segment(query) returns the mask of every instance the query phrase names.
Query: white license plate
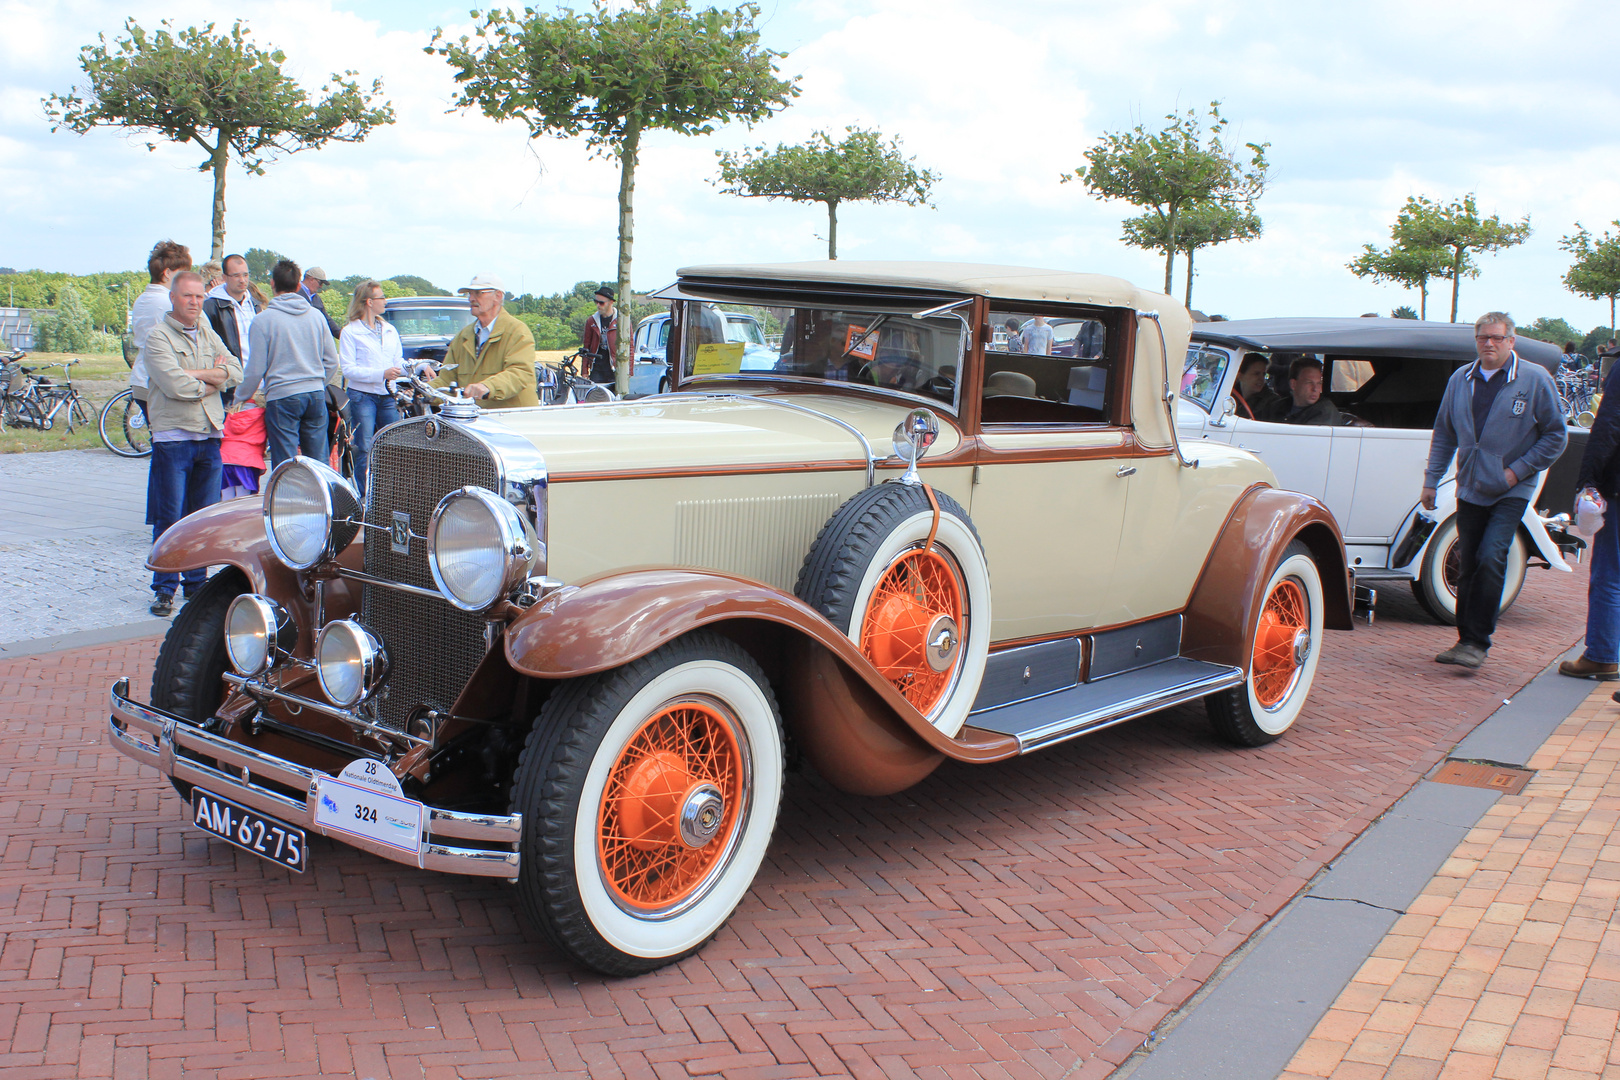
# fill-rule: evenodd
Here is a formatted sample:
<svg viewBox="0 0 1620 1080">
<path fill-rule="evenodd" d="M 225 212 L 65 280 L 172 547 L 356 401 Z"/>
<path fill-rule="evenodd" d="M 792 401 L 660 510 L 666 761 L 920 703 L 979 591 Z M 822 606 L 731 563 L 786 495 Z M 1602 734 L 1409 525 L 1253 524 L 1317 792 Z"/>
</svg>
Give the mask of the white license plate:
<svg viewBox="0 0 1620 1080">
<path fill-rule="evenodd" d="M 358 837 L 419 857 L 422 846 L 423 803 L 351 783 L 337 777 L 322 776 L 317 781 L 317 804 L 315 824 L 329 835 L 336 834 Z"/>
<path fill-rule="evenodd" d="M 301 873 L 307 870 L 307 844 L 304 830 L 196 787 L 193 791 L 193 825 L 267 860 Z"/>
</svg>

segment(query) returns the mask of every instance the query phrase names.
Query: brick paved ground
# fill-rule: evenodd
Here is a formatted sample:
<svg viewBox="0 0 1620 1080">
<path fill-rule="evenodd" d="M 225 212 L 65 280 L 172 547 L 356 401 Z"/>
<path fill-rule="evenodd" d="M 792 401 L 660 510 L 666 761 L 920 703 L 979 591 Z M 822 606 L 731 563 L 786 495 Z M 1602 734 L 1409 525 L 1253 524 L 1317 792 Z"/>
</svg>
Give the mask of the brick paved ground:
<svg viewBox="0 0 1620 1080">
<path fill-rule="evenodd" d="M 1500 798 L 1367 961 L 1291 1062 L 1283 1080 L 1329 1077 L 1348 1080 L 1502 1077 L 1517 1080 L 1620 1079 L 1620 922 L 1615 919 L 1620 887 L 1620 731 L 1607 684 L 1566 720 L 1528 764 L 1538 772 L 1522 794 Z"/>
<path fill-rule="evenodd" d="M 104 746 L 105 689 L 118 674 L 150 671 L 154 640 L 0 663 L 0 1072 L 9 1078 L 83 1076 L 225 1078 L 330 1074 L 369 1077 L 918 1075 L 1102 1078 L 1259 926 L 1472 727 L 1579 635 L 1585 576 L 1536 571 L 1507 619 L 1488 667 L 1474 676 L 1429 662 L 1451 639 L 1398 590 L 1386 592 L 1379 627 L 1331 635 L 1310 709 L 1287 739 L 1267 749 L 1237 752 L 1212 741 L 1200 708 L 1181 708 L 1014 762 L 984 767 L 948 766 L 910 792 L 884 799 L 849 799 L 809 775 L 792 778 L 770 857 L 737 915 L 701 955 L 651 976 L 613 982 L 570 968 L 520 922 L 505 885 L 419 873 L 316 838 L 310 874 L 296 878 L 189 829 L 167 783 Z"/>
</svg>

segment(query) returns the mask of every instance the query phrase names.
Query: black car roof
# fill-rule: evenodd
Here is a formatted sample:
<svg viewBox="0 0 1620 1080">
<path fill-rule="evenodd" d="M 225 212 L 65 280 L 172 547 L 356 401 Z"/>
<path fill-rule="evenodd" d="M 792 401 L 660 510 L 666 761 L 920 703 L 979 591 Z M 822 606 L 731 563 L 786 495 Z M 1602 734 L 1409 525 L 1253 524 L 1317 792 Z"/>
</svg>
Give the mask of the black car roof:
<svg viewBox="0 0 1620 1080">
<path fill-rule="evenodd" d="M 1450 323 L 1388 318 L 1275 318 L 1196 323 L 1191 336 L 1196 341 L 1227 345 L 1240 345 L 1267 351 L 1336 354 L 1347 353 L 1365 357 L 1394 356 L 1468 362 L 1476 358 L 1473 323 Z M 1558 346 L 1519 335 L 1514 349 L 1520 357 L 1556 372 L 1562 355 Z"/>
</svg>

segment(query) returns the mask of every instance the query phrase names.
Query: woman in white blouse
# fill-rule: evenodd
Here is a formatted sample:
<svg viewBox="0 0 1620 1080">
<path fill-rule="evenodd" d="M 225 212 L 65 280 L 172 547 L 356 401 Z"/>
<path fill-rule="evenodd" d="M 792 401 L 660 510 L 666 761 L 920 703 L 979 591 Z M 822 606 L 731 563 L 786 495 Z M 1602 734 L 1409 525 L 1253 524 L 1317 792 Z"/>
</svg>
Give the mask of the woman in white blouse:
<svg viewBox="0 0 1620 1080">
<path fill-rule="evenodd" d="M 340 361 L 346 379 L 354 429 L 353 436 L 355 481 L 364 494 L 370 445 L 376 430 L 399 420 L 397 406 L 388 384 L 403 373 L 402 345 L 396 329 L 382 317 L 386 297 L 377 281 L 368 280 L 355 287 L 347 313 L 347 321 L 340 338 Z"/>
</svg>

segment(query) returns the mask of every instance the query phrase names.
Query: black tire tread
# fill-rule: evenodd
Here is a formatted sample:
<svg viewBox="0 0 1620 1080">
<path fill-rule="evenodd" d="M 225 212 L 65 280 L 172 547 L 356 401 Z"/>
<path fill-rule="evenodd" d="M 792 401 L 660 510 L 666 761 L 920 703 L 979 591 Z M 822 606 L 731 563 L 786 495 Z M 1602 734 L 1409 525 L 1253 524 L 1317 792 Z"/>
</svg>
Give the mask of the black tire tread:
<svg viewBox="0 0 1620 1080">
<path fill-rule="evenodd" d="M 844 632 L 849 633 L 855 597 L 874 551 L 890 533 L 896 523 L 922 510 L 930 510 L 926 494 L 919 486 L 897 483 L 883 483 L 866 489 L 846 501 L 823 525 L 805 558 L 795 585 L 795 595 Z M 951 513 L 965 525 L 983 549 L 982 541 L 966 511 L 951 496 L 935 491 L 942 513 Z"/>
<path fill-rule="evenodd" d="M 212 718 L 220 700 L 221 677 L 228 663 L 224 635 L 225 614 L 233 599 L 250 588 L 246 576 L 236 567 L 227 567 L 207 580 L 197 594 L 180 609 L 161 644 L 152 679 L 152 705 L 200 724 Z M 189 802 L 192 785 L 170 777 L 170 782 L 182 799 Z"/>
<path fill-rule="evenodd" d="M 572 851 L 579 790 L 605 734 L 629 698 L 655 676 L 679 664 L 698 659 L 721 659 L 751 676 L 764 692 L 781 733 L 781 717 L 772 688 L 758 664 L 737 644 L 715 632 L 699 630 L 675 640 L 649 654 L 616 669 L 575 679 L 558 687 L 545 702 L 526 740 L 515 771 L 511 805 L 524 814 L 525 841 L 518 890 L 521 909 L 557 948 L 575 960 L 606 975 L 620 977 L 646 973 L 696 953 L 707 941 L 675 956 L 647 958 L 629 956 L 612 947 L 595 932 L 576 890 Z M 770 808 L 774 820 L 780 806 Z"/>
</svg>

